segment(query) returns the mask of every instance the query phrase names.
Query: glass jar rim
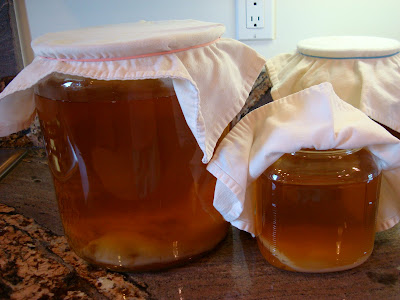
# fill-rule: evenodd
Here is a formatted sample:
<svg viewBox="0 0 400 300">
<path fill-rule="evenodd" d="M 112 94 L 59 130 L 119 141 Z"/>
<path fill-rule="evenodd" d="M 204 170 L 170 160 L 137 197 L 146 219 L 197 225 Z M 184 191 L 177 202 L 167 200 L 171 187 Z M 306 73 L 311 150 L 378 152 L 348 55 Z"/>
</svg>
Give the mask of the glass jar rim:
<svg viewBox="0 0 400 300">
<path fill-rule="evenodd" d="M 362 148 L 361 146 L 360 148 L 344 149 L 335 149 L 318 150 L 314 148 L 303 148 L 297 151 L 289 153 L 292 155 L 306 154 L 307 155 L 349 155 L 357 152 L 361 150 Z"/>
</svg>

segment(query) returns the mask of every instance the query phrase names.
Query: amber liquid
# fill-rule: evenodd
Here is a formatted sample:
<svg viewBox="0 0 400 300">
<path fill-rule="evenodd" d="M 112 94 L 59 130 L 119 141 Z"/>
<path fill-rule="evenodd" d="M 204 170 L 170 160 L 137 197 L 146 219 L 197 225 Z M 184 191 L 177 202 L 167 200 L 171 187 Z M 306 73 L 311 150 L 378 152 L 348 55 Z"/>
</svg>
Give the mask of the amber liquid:
<svg viewBox="0 0 400 300">
<path fill-rule="evenodd" d="M 129 94 L 122 93 L 112 93 L 109 99 L 97 91 L 87 93 L 83 99 L 80 94 L 67 95 L 65 101 L 53 100 L 36 95 L 36 104 L 45 138 L 49 164 L 52 173 L 61 216 L 65 233 L 73 250 L 80 256 L 88 261 L 116 270 L 142 270 L 157 269 L 186 261 L 213 248 L 223 239 L 227 231 L 227 224 L 212 205 L 215 179 L 201 162 L 202 154 L 184 118 L 175 94 L 138 100 L 127 101 Z"/>
<path fill-rule="evenodd" d="M 318 184 L 318 177 L 309 183 L 284 183 L 272 180 L 263 175 L 261 179 L 263 201 L 265 201 L 262 210 L 262 231 L 258 239 L 259 248 L 268 262 L 277 267 L 287 270 L 305 272 L 324 272 L 344 270 L 361 264 L 369 257 L 373 249 L 378 191 L 380 176 L 376 177 L 368 182 L 325 185 Z"/>
</svg>

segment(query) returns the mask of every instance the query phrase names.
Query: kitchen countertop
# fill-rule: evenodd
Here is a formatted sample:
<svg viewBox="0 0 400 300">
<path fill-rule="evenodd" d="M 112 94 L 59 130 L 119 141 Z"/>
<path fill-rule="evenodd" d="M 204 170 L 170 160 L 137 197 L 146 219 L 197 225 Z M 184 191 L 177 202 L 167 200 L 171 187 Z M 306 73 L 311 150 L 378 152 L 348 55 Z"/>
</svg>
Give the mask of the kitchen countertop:
<svg viewBox="0 0 400 300">
<path fill-rule="evenodd" d="M 0 183 L 0 299 L 208 299 L 341 299 L 400 299 L 400 225 L 377 234 L 374 251 L 369 260 L 359 267 L 346 271 L 322 274 L 294 273 L 277 269 L 269 265 L 259 253 L 255 240 L 249 234 L 232 228 L 224 241 L 212 252 L 186 265 L 160 272 L 130 273 L 120 273 L 108 271 L 87 264 L 71 251 L 64 236 L 58 213 L 52 181 L 43 150 L 30 150 L 30 153 Z"/>
</svg>

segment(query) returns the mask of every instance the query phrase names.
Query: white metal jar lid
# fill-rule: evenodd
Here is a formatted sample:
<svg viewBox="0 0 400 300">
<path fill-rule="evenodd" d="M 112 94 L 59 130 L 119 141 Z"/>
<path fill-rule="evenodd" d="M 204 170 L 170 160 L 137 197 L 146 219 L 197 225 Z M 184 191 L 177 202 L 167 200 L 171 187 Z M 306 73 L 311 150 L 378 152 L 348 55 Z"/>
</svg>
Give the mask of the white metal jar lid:
<svg viewBox="0 0 400 300">
<path fill-rule="evenodd" d="M 328 36 L 324 37 L 318 37 L 306 39 L 298 42 L 297 47 L 298 52 L 303 55 L 319 58 L 336 59 L 357 59 L 380 58 L 392 56 L 398 54 L 400 50 L 400 42 L 396 40 L 387 38 L 363 36 Z"/>
</svg>

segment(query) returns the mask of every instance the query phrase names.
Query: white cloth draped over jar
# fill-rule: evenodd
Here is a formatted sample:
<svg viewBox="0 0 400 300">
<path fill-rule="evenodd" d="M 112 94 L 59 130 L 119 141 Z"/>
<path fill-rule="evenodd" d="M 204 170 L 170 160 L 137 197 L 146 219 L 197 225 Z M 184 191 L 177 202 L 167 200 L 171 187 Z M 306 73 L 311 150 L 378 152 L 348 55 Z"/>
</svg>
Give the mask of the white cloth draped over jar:
<svg viewBox="0 0 400 300">
<path fill-rule="evenodd" d="M 358 108 L 370 117 L 396 131 L 400 131 L 400 42 L 392 39 L 362 36 L 332 36 L 330 37 L 319 37 L 302 40 L 298 43 L 296 52 L 281 54 L 267 60 L 267 70 L 273 86 L 271 92 L 272 98 L 276 100 L 323 82 L 331 82 L 336 94 L 343 100 Z"/>
<path fill-rule="evenodd" d="M 339 98 L 330 83 L 322 83 L 267 104 L 253 111 L 244 117 L 228 134 L 221 142 L 207 168 L 217 179 L 214 201 L 214 205 L 224 218 L 237 228 L 256 234 L 253 199 L 251 194 L 253 183 L 266 169 L 285 153 L 292 153 L 304 148 L 314 148 L 318 150 L 337 149 L 350 149 L 364 147 L 368 149 L 376 156 L 382 171 L 382 183 L 379 202 L 377 221 L 377 231 L 390 228 L 400 221 L 400 141 L 358 109 Z"/>
<path fill-rule="evenodd" d="M 190 20 L 173 20 L 169 21 L 150 22 L 144 21 L 135 23 L 101 26 L 47 34 L 31 42 L 36 57 L 32 63 L 22 70 L 0 95 L 0 136 L 4 136 L 28 127 L 35 114 L 34 85 L 52 73 L 59 73 L 79 76 L 102 80 L 132 80 L 166 78 L 172 78 L 175 91 L 187 123 L 204 154 L 203 162 L 207 163 L 212 157 L 215 146 L 223 131 L 243 106 L 253 85 L 265 63 L 265 59 L 252 49 L 236 40 L 221 38 L 226 28 L 220 24 Z"/>
</svg>

